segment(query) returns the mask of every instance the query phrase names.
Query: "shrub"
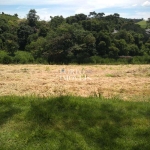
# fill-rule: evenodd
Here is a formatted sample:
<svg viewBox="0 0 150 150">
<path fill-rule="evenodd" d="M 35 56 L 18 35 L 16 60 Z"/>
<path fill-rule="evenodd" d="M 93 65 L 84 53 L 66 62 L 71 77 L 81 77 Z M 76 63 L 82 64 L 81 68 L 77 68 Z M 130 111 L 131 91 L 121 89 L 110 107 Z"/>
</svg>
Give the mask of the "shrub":
<svg viewBox="0 0 150 150">
<path fill-rule="evenodd" d="M 48 64 L 47 60 L 43 58 L 37 58 L 35 62 L 36 63 L 44 64 Z"/>
<path fill-rule="evenodd" d="M 3 63 L 3 59 L 7 54 L 8 53 L 4 51 L 0 51 L 0 63 Z"/>
<path fill-rule="evenodd" d="M 8 55 L 4 56 L 3 60 L 3 64 L 8 64 L 12 63 L 12 57 Z"/>
<path fill-rule="evenodd" d="M 85 64 L 86 63 L 99 64 L 103 64 L 105 60 L 105 59 L 99 56 L 91 56 L 91 57 L 84 59 Z"/>
<path fill-rule="evenodd" d="M 4 64 L 8 64 L 12 63 L 12 57 L 9 56 L 7 52 L 3 51 L 0 51 L 0 63 Z"/>
<path fill-rule="evenodd" d="M 90 57 L 91 64 L 92 63 L 96 63 L 94 64 L 101 63 L 102 58 L 98 56 L 94 56 Z"/>
<path fill-rule="evenodd" d="M 34 59 L 31 53 L 23 51 L 18 51 L 15 53 L 14 62 L 17 63 L 25 64 L 28 63 L 33 63 L 34 61 Z"/>
<path fill-rule="evenodd" d="M 143 56 L 135 56 L 133 59 L 133 63 L 136 64 L 149 64 L 150 62 L 150 56 L 149 55 L 145 55 Z"/>
</svg>

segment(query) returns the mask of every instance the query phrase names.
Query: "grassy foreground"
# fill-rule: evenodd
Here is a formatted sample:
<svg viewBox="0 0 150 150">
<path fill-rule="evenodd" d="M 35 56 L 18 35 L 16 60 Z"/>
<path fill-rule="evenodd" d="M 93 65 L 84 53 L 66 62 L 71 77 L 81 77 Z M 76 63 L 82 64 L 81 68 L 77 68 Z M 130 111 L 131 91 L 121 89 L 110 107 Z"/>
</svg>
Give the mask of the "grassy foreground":
<svg viewBox="0 0 150 150">
<path fill-rule="evenodd" d="M 47 98 L 27 97 L 6 96 L 2 97 L 1 95 L 0 100 L 0 150 L 62 150 L 121 150 L 146 150 L 150 149 L 150 102 L 133 102 L 118 100 L 114 98 L 113 99 L 97 98 L 88 98 L 64 96 Z"/>
</svg>

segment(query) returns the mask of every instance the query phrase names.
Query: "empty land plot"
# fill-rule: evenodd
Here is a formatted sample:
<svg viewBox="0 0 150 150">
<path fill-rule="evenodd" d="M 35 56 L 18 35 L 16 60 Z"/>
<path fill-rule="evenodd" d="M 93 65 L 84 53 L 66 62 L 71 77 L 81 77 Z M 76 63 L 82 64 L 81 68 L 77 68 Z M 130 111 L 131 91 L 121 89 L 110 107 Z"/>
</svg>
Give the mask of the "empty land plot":
<svg viewBox="0 0 150 150">
<path fill-rule="evenodd" d="M 139 100 L 145 98 L 150 97 L 150 65 L 0 65 L 0 96 L 7 95 L 20 95 L 18 96 L 27 95 L 50 96 L 55 96 L 69 94 L 79 96 L 97 96 L 112 97 L 117 96 L 124 99 L 132 99 L 136 100 L 136 98 Z"/>
</svg>

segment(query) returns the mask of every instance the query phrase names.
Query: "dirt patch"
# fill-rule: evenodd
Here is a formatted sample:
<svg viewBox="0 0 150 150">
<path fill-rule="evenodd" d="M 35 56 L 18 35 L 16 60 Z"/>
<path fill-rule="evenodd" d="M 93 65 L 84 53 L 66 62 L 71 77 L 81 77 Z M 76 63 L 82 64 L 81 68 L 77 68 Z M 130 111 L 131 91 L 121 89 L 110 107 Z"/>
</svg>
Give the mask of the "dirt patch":
<svg viewBox="0 0 150 150">
<path fill-rule="evenodd" d="M 129 99 L 135 97 L 150 97 L 150 65 L 0 65 L 0 95 L 11 95 L 9 94 L 18 95 L 35 95 L 44 96 L 57 95 L 68 94 L 84 96 L 103 96 L 107 97 L 118 96 L 125 99 Z"/>
</svg>

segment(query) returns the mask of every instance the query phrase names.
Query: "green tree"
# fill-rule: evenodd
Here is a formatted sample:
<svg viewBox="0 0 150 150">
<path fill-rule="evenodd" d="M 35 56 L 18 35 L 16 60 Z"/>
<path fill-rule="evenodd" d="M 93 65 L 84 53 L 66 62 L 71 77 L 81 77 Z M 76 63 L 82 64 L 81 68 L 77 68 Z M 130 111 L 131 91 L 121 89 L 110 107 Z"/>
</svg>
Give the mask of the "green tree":
<svg viewBox="0 0 150 150">
<path fill-rule="evenodd" d="M 133 37 L 134 39 L 134 43 L 137 45 L 140 50 L 143 44 L 143 42 L 142 42 L 144 37 L 143 34 L 138 33 L 134 32 L 132 32 Z"/>
<path fill-rule="evenodd" d="M 45 26 L 41 27 L 40 26 L 39 32 L 39 36 L 46 37 L 48 30 L 49 29 Z"/>
<path fill-rule="evenodd" d="M 118 56 L 119 49 L 113 45 L 109 47 L 109 57 L 112 58 L 117 58 Z"/>
<path fill-rule="evenodd" d="M 99 32 L 103 30 L 109 31 L 108 24 L 107 22 L 95 19 L 89 19 L 91 20 L 86 20 L 82 21 L 82 25 L 84 29 L 93 32 L 91 31 Z"/>
<path fill-rule="evenodd" d="M 85 51 L 89 54 L 88 55 L 92 56 L 97 54 L 96 51 L 96 43 L 95 45 L 96 41 L 96 38 L 92 35 L 94 34 L 90 33 L 86 36 L 85 37 L 83 40 L 86 45 Z"/>
<path fill-rule="evenodd" d="M 84 42 L 88 45 L 92 45 L 95 44 L 96 40 L 94 36 L 93 37 L 92 33 L 90 33 L 84 38 Z"/>
<path fill-rule="evenodd" d="M 19 48 L 20 50 L 24 50 L 27 43 L 27 40 L 29 36 L 30 35 L 34 33 L 34 31 L 30 26 L 23 23 L 23 25 L 22 23 L 17 31 L 18 40 Z"/>
<path fill-rule="evenodd" d="M 100 31 L 101 32 L 97 33 L 96 38 L 96 44 L 97 50 L 100 55 L 107 55 L 109 51 L 109 47 L 111 46 L 111 41 L 110 36 L 108 32 Z"/>
<path fill-rule="evenodd" d="M 31 42 L 35 42 L 38 38 L 39 37 L 37 33 L 29 35 L 27 39 L 27 43 L 30 44 Z"/>
<path fill-rule="evenodd" d="M 77 22 L 82 21 L 87 19 L 87 15 L 86 15 L 82 13 L 78 14 L 76 14 L 75 17 L 77 20 Z"/>
<path fill-rule="evenodd" d="M 27 18 L 29 26 L 33 27 L 36 26 L 36 22 L 39 20 L 39 16 L 35 14 L 37 13 L 35 9 L 31 9 L 27 15 Z"/>
<path fill-rule="evenodd" d="M 104 17 L 105 13 L 101 12 L 103 13 L 97 13 L 96 18 L 100 19 Z"/>
<path fill-rule="evenodd" d="M 78 22 L 76 17 L 74 16 L 70 16 L 66 18 L 66 23 L 70 24 L 77 23 Z"/>
<path fill-rule="evenodd" d="M 17 51 L 19 47 L 17 43 L 11 40 L 7 40 L 6 43 L 8 53 L 11 53 L 9 54 L 14 55 L 14 52 Z"/>
<path fill-rule="evenodd" d="M 1 38 L 0 40 L 0 48 L 2 51 L 3 47 L 3 42 Z"/>
<path fill-rule="evenodd" d="M 149 43 L 145 43 L 145 52 L 150 55 L 150 41 Z"/>
<path fill-rule="evenodd" d="M 117 13 L 115 13 L 112 15 L 116 18 L 119 18 L 121 16 Z"/>
<path fill-rule="evenodd" d="M 78 14 L 74 15 L 76 16 L 71 16 L 66 18 L 66 23 L 71 24 L 75 23 L 79 23 L 79 22 L 87 19 L 87 15 L 86 15 L 82 13 Z"/>
<path fill-rule="evenodd" d="M 97 14 L 94 10 L 93 12 L 90 12 L 88 16 L 90 18 L 96 18 Z"/>
<path fill-rule="evenodd" d="M 120 49 L 119 50 L 119 54 L 120 56 L 123 55 L 127 56 L 129 53 L 129 52 L 127 48 L 127 44 L 125 40 L 123 39 L 119 39 L 121 40 L 114 40 L 114 41 L 116 48 Z"/>
<path fill-rule="evenodd" d="M 63 17 L 64 16 L 53 16 L 55 17 L 50 16 L 51 20 L 50 23 L 50 27 L 53 29 L 55 29 L 62 24 L 65 20 Z"/>
<path fill-rule="evenodd" d="M 128 43 L 127 48 L 129 52 L 129 55 L 132 56 L 138 56 L 140 53 L 138 46 L 134 44 L 129 44 Z"/>
<path fill-rule="evenodd" d="M 18 18 L 18 14 L 16 13 L 13 15 Z"/>
<path fill-rule="evenodd" d="M 130 44 L 128 43 L 133 44 L 134 42 L 134 38 L 130 32 L 124 30 L 120 30 L 119 32 L 114 35 L 115 39 L 121 40 L 119 39 L 123 39 L 127 42 L 126 43 Z"/>
<path fill-rule="evenodd" d="M 106 49 L 107 51 L 107 47 L 105 41 L 100 41 L 97 45 L 97 51 L 100 56 L 103 56 L 107 53 Z"/>
<path fill-rule="evenodd" d="M 54 38 L 49 41 L 46 45 L 46 50 L 49 54 L 49 62 L 55 62 L 59 63 L 62 62 L 60 63 L 67 61 L 67 59 L 66 58 L 70 50 L 70 47 L 74 46 L 73 45 L 72 37 L 70 33 L 64 33 L 60 35 L 58 35 Z M 60 33 L 60 30 L 59 31 Z"/>
<path fill-rule="evenodd" d="M 9 29 L 8 22 L 7 23 L 6 19 L 0 18 L 0 34 L 1 34 L 7 31 L 8 33 Z"/>
<path fill-rule="evenodd" d="M 42 37 L 39 37 L 37 40 L 33 41 L 31 41 L 31 43 L 27 45 L 26 46 L 25 50 L 29 52 L 31 52 L 31 53 L 34 57 L 36 59 L 42 57 L 42 56 L 45 51 L 46 39 Z"/>
</svg>

